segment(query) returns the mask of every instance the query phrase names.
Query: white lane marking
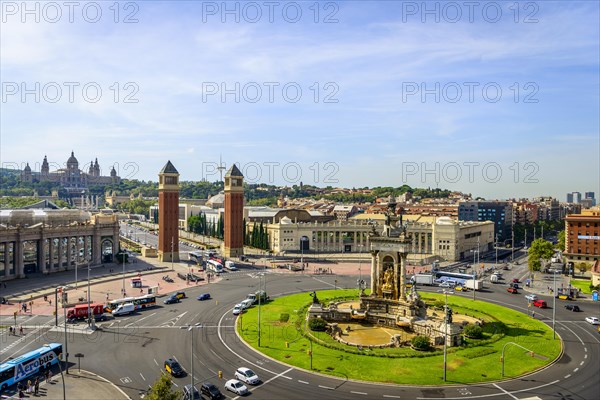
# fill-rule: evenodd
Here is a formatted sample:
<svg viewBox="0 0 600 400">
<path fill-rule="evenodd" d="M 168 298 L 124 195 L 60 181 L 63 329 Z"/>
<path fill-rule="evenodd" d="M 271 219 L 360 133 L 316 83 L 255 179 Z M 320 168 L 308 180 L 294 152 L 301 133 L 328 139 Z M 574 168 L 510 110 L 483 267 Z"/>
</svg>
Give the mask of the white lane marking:
<svg viewBox="0 0 600 400">
<path fill-rule="evenodd" d="M 157 363 L 156 359 L 154 359 L 155 364 L 158 366 L 159 366 L 158 361 Z"/>
<path fill-rule="evenodd" d="M 570 375 L 572 374 L 569 374 L 567 375 L 563 378 L 567 379 L 572 376 Z"/>
<path fill-rule="evenodd" d="M 302 380 L 298 380 L 299 383 L 306 384 L 310 384 L 307 382 Z"/>
<path fill-rule="evenodd" d="M 268 380 L 264 382 L 264 384 L 260 386 L 262 387 L 263 385 L 268 383 L 274 380 L 279 377 L 283 376 L 287 373 L 293 370 L 295 368 L 289 368 L 289 369 L 276 375 Z M 256 386 L 255 388 L 257 388 Z"/>
<path fill-rule="evenodd" d="M 555 381 L 534 387 L 523 389 L 518 390 L 511 392 L 514 393 L 527 392 L 537 390 L 547 386 L 552 386 L 561 381 L 559 380 L 555 380 Z M 482 398 L 497 397 L 501 395 L 497 393 L 490 394 L 480 395 L 469 396 L 470 399 L 478 398 Z M 449 397 L 445 397 L 444 400 L 464 400 L 464 397 L 454 397 L 456 398 Z M 431 400 L 431 398 L 418 397 L 415 399 L 422 400 Z"/>
<path fill-rule="evenodd" d="M 313 276 L 312 278 L 317 281 L 325 284 L 335 288 L 336 286 L 336 284 L 332 284 L 323 280 L 317 278 Z"/>
<path fill-rule="evenodd" d="M 355 394 L 366 395 L 368 394 L 364 392 L 350 391 L 350 393 Z"/>
<path fill-rule="evenodd" d="M 584 350 L 587 354 L 587 349 L 588 348 L 584 347 Z"/>
<path fill-rule="evenodd" d="M 223 361 L 226 361 L 212 349 L 209 349 L 215 356 Z"/>
<path fill-rule="evenodd" d="M 584 356 L 584 359 L 587 359 L 588 355 L 586 353 Z"/>
<path fill-rule="evenodd" d="M 128 324 L 123 327 L 128 327 L 136 323 L 138 323 L 143 320 L 152 316 L 156 314 L 156 312 L 151 314 L 150 314 L 146 316 L 136 320 L 135 321 Z"/>
<path fill-rule="evenodd" d="M 494 386 L 500 390 L 514 399 L 518 400 L 518 398 L 499 386 L 495 383 L 493 383 L 493 387 Z"/>
<path fill-rule="evenodd" d="M 140 371 L 140 374 L 141 378 L 145 381 L 146 380 Z"/>
<path fill-rule="evenodd" d="M 580 369 L 578 368 L 576 368 L 572 371 L 575 372 L 576 372 Z"/>
<path fill-rule="evenodd" d="M 334 388 L 326 386 L 320 385 L 317 386 L 320 388 L 321 388 L 329 390 L 334 390 Z"/>
<path fill-rule="evenodd" d="M 584 361 L 581 361 L 580 364 L 581 367 L 584 363 Z"/>
<path fill-rule="evenodd" d="M 383 397 L 390 398 L 401 398 L 400 396 L 394 395 L 385 395 L 384 393 Z"/>
</svg>

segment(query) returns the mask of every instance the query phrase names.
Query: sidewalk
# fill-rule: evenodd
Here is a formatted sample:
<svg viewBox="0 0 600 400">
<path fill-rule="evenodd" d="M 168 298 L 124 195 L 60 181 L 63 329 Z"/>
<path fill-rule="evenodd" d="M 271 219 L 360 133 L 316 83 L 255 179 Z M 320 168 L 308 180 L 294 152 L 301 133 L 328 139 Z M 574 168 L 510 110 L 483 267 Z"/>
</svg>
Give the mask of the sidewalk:
<svg viewBox="0 0 600 400">
<path fill-rule="evenodd" d="M 66 399 L 88 400 L 105 399 L 130 399 L 123 391 L 107 380 L 99 376 L 83 370 L 79 373 L 77 368 L 71 368 L 68 375 L 64 374 L 65 380 Z M 39 392 L 37 396 L 25 393 L 25 398 L 29 399 L 42 398 L 49 400 L 63 400 L 63 387 L 61 374 L 53 376 L 50 383 L 46 383 L 43 379 L 40 381 Z M 18 393 L 10 395 L 3 395 L 2 398 L 14 399 L 18 399 Z"/>
<path fill-rule="evenodd" d="M 555 274 L 555 276 L 546 274 L 536 273 L 538 279 L 533 282 L 533 286 L 528 287 L 524 285 L 519 284 L 524 291 L 538 295 L 547 296 L 554 296 L 554 290 L 555 284 L 554 280 L 556 277 L 556 286 L 557 290 L 561 288 L 566 288 L 570 286 L 571 277 L 560 274 Z M 580 301 L 592 301 L 592 295 L 580 293 L 578 297 L 573 300 Z"/>
</svg>

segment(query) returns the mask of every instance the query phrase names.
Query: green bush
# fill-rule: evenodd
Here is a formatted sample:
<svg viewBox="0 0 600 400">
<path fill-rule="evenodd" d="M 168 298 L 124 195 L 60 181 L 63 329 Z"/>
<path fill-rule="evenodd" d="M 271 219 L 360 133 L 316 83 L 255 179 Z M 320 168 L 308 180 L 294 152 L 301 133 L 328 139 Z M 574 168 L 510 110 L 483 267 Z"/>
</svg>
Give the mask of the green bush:
<svg viewBox="0 0 600 400">
<path fill-rule="evenodd" d="M 477 325 L 473 325 L 469 324 L 469 325 L 465 326 L 463 330 L 463 334 L 467 337 L 469 338 L 478 339 L 482 338 L 483 334 L 483 331 L 481 327 Z"/>
<path fill-rule="evenodd" d="M 313 331 L 325 331 L 327 326 L 327 322 L 324 320 L 320 318 L 310 318 L 308 322 L 309 328 Z"/>
<path fill-rule="evenodd" d="M 442 300 L 436 300 L 433 305 L 435 309 L 439 310 L 443 310 L 445 305 L 445 302 Z"/>
<path fill-rule="evenodd" d="M 279 320 L 281 323 L 285 323 L 289 321 L 290 316 L 289 313 L 281 313 L 280 316 Z"/>
<path fill-rule="evenodd" d="M 419 350 L 425 350 L 429 349 L 430 345 L 430 342 L 428 337 L 423 335 L 416 335 L 411 341 L 412 347 Z"/>
</svg>

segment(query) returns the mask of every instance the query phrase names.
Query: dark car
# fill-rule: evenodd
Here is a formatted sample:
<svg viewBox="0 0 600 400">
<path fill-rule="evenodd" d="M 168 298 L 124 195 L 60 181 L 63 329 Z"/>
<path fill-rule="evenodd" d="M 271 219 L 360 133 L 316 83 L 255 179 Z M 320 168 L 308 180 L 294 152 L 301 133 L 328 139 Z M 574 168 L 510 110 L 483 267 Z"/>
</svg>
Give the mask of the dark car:
<svg viewBox="0 0 600 400">
<path fill-rule="evenodd" d="M 172 359 L 167 359 L 164 364 L 165 370 L 173 376 L 177 377 L 181 376 L 185 373 L 184 372 L 180 365 L 176 360 Z"/>
<path fill-rule="evenodd" d="M 194 387 L 192 392 L 192 384 L 188 384 L 184 386 L 183 393 L 183 400 L 202 400 L 202 398 L 197 388 L 198 387 Z"/>
<path fill-rule="evenodd" d="M 164 300 L 164 304 L 180 303 L 180 299 L 174 294 L 173 294 L 168 297 L 168 298 Z"/>
<path fill-rule="evenodd" d="M 204 300 L 209 300 L 211 297 L 209 293 L 202 293 L 204 294 L 200 294 L 197 298 L 197 300 L 203 301 Z"/>
<path fill-rule="evenodd" d="M 96 314 L 98 315 L 94 315 L 94 319 L 96 323 L 97 322 L 108 321 L 109 320 L 109 316 L 105 314 Z"/>
<path fill-rule="evenodd" d="M 209 399 L 212 400 L 220 399 L 222 398 L 222 394 L 218 388 L 214 385 L 210 383 L 203 383 L 201 387 L 201 393 Z"/>
<path fill-rule="evenodd" d="M 565 308 L 570 311 L 576 312 L 580 312 L 581 311 L 578 305 L 574 305 L 568 304 L 564 306 L 566 307 Z"/>
</svg>

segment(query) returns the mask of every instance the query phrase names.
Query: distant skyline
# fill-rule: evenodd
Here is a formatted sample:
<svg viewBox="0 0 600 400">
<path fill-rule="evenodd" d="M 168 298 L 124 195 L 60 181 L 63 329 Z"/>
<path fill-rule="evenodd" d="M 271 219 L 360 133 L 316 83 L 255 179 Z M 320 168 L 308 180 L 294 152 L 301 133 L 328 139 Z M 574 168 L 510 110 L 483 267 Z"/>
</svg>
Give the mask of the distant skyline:
<svg viewBox="0 0 600 400">
<path fill-rule="evenodd" d="M 64 164 L 73 150 L 82 167 L 97 157 L 105 175 L 113 164 L 121 177 L 156 181 L 160 169 L 169 158 L 185 180 L 218 179 L 217 165 L 221 156 L 226 168 L 237 162 L 249 183 L 330 185 L 343 187 L 384 186 L 440 187 L 490 199 L 549 195 L 564 201 L 568 192 L 600 192 L 600 2 L 476 2 L 472 9 L 463 2 L 350 1 L 270 3 L 226 2 L 193 2 L 131 2 L 100 2 L 70 10 L 60 2 L 55 8 L 39 6 L 38 16 L 24 13 L 19 2 L 3 2 L 0 28 L 2 97 L 0 103 L 0 167 L 23 168 L 27 161 L 35 172 L 46 154 L 50 163 Z"/>
</svg>

